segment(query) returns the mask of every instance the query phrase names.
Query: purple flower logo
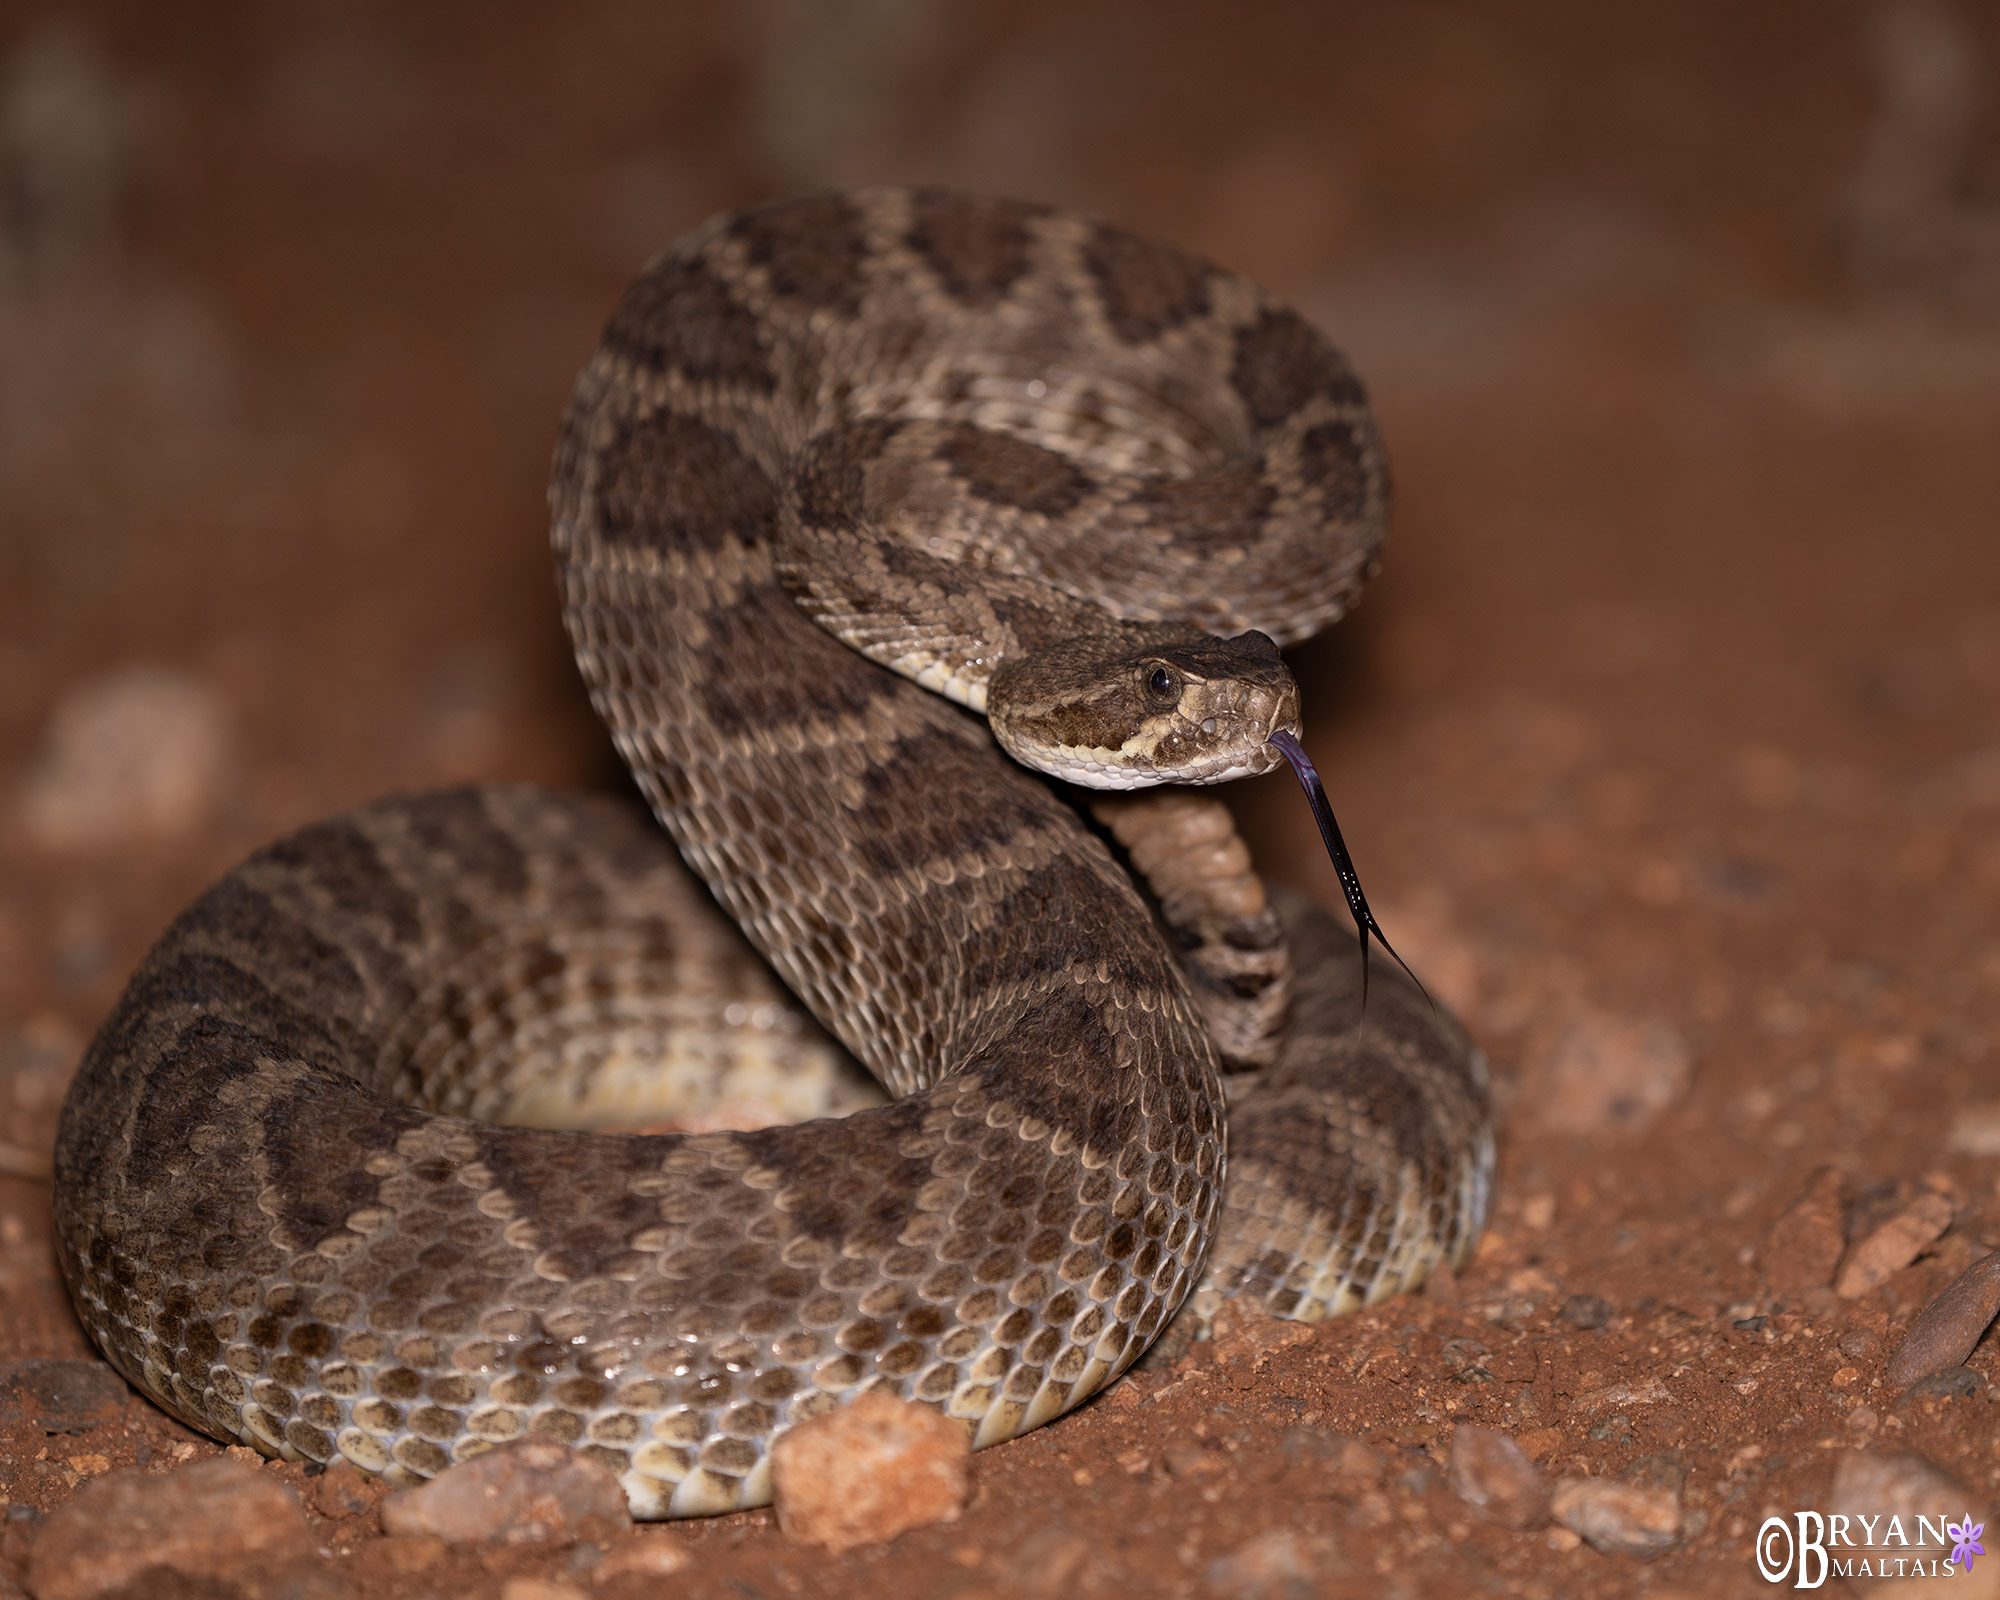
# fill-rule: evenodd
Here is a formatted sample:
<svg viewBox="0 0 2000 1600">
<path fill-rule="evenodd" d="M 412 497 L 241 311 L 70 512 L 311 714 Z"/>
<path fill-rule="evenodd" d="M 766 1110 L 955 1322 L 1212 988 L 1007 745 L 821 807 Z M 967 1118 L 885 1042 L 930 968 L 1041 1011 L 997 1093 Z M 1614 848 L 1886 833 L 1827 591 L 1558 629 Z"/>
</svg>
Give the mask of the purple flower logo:
<svg viewBox="0 0 2000 1600">
<path fill-rule="evenodd" d="M 1969 1571 L 1973 1556 L 1986 1554 L 1983 1544 L 1979 1542 L 1984 1531 L 1984 1524 L 1972 1524 L 1969 1515 L 1959 1524 L 1947 1526 L 1946 1532 L 1956 1542 L 1949 1560 Z"/>
</svg>

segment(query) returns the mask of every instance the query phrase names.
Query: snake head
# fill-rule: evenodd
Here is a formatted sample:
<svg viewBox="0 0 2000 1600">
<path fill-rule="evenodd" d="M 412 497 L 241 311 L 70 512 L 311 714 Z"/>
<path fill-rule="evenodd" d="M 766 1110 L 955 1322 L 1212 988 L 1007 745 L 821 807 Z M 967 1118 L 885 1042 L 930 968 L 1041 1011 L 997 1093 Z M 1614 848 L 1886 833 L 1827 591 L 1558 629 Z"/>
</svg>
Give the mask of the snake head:
<svg viewBox="0 0 2000 1600">
<path fill-rule="evenodd" d="M 1067 643 L 1004 662 L 994 673 L 986 707 L 995 735 L 1011 757 L 1037 770 L 1092 789 L 1131 789 L 1163 784 L 1209 784 L 1272 771 L 1283 759 L 1269 741 L 1274 733 L 1296 733 L 1300 724 L 1298 687 L 1270 637 L 1258 631 L 1220 639 L 1177 627 L 1128 625 L 1103 638 Z"/>
</svg>

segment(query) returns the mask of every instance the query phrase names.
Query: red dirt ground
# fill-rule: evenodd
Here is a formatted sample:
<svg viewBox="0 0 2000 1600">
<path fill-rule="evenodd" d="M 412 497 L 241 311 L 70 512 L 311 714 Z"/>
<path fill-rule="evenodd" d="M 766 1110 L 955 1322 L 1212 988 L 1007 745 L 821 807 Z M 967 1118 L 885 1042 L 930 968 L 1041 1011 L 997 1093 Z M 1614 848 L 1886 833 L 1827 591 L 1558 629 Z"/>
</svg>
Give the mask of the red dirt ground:
<svg viewBox="0 0 2000 1600">
<path fill-rule="evenodd" d="M 1209 1345 L 978 1461 L 964 1519 L 836 1559 L 784 1543 L 767 1511 L 657 1531 L 693 1558 L 672 1589 L 690 1596 L 1759 1593 L 1750 1542 L 1763 1517 L 1819 1504 L 1850 1448 L 1917 1451 L 1995 1506 L 2000 1412 L 1986 1398 L 1897 1400 L 1878 1377 L 1901 1326 L 2000 1235 L 2000 194 L 2000 140 L 1975 91 L 2000 70 L 1994 11 L 1840 3 L 1280 5 L 1027 4 L 433 6 L 26 4 L 0 15 L 0 912 L 0 1167 L 0 1273 L 0 1358 L 88 1354 L 47 1255 L 47 1187 L 32 1177 L 67 1069 L 145 947 L 192 892 L 261 840 L 384 791 L 486 777 L 608 785 L 613 762 L 568 665 L 547 571 L 542 487 L 560 404 L 618 289 L 649 253 L 712 211 L 821 181 L 941 179 L 1078 204 L 1201 249 L 1288 294 L 1348 346 L 1379 397 L 1400 495 L 1385 571 L 1354 620 L 1299 653 L 1311 738 L 1385 926 L 1489 1049 L 1503 1109 L 1499 1204 L 1477 1262 L 1458 1283 L 1271 1343 L 1255 1331 Z M 24 821 L 64 697 L 134 664 L 179 670 L 217 713 L 224 753 L 170 827 L 62 847 Z M 1521 1437 L 1549 1476 L 1683 1472 L 1681 1541 L 1652 1562 L 1482 1523 L 1443 1483 L 1452 1428 L 1473 1419 Z M 1792 1282 L 1771 1228 L 1825 1166 L 1843 1174 L 1846 1233 L 1859 1236 L 1927 1187 L 1950 1200 L 1951 1228 L 1912 1263 L 1858 1296 Z M 103 1470 L 214 1450 L 134 1399 L 120 1421 L 58 1439 L 17 1420 L 0 1431 L 0 1495 L 46 1512 Z M 525 1575 L 592 1587 L 571 1554 L 404 1560 L 371 1530 L 315 1524 L 331 1554 L 310 1593 L 492 1596 Z M 1268 872 L 1335 892 L 1297 791 L 1272 777 L 1232 796 Z M 1271 1528 L 1295 1532 L 1317 1565 L 1295 1590 L 1247 1588 L 1214 1563 Z M 1330 1478 L 1311 1429 L 1361 1434 L 1386 1463 L 1379 1485 Z M 1934 69 L 1906 105 L 1887 86 L 1918 57 Z M 1561 1315 L 1574 1295 L 1609 1302 L 1598 1329 Z M 2000 1377 L 1991 1336 L 1971 1364 Z"/>
</svg>

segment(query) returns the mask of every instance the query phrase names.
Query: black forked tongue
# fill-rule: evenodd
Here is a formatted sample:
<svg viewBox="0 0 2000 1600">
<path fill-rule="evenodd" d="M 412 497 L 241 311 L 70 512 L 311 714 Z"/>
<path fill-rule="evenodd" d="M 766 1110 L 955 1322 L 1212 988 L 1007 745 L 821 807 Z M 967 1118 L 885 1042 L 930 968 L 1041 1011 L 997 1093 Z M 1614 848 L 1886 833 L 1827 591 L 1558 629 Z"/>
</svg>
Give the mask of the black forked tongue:
<svg viewBox="0 0 2000 1600">
<path fill-rule="evenodd" d="M 1337 874 L 1359 934 L 1362 968 L 1362 1005 L 1364 1013 L 1367 998 L 1369 941 L 1371 933 L 1429 1000 L 1428 992 L 1389 942 L 1368 907 L 1353 861 L 1346 847 L 1319 774 L 1295 736 L 1279 730 L 1268 737 L 1267 743 L 1278 749 L 1292 767 L 1306 793 L 1321 834 Z"/>
</svg>

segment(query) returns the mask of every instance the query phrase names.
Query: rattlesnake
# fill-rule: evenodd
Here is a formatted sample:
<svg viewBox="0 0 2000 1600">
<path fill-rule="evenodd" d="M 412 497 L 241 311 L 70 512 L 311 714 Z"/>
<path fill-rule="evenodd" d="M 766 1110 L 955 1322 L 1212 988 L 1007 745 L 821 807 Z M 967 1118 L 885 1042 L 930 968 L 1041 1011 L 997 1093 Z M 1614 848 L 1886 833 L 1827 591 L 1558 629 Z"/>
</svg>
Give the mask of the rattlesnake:
<svg viewBox="0 0 2000 1600">
<path fill-rule="evenodd" d="M 1312 1318 L 1378 1297 L 1468 1253 L 1484 1214 L 1492 1158 L 1483 1064 L 1459 1028 L 1398 978 L 1379 982 L 1358 1031 L 1357 967 L 1325 914 L 1283 901 L 1290 945 L 1213 803 L 1122 798 L 1091 825 L 1072 791 L 1009 761 L 994 739 L 1069 776 L 1120 784 L 1135 761 L 1213 778 L 1268 768 L 1297 698 L 1274 650 L 1336 618 L 1371 564 L 1386 514 L 1382 455 L 1362 387 L 1317 332 L 1243 280 L 1119 230 L 1052 209 L 926 190 L 821 194 L 716 220 L 678 244 L 628 291 L 575 389 L 558 448 L 551 503 L 565 613 L 594 702 L 679 851 L 792 991 L 897 1098 L 838 1119 L 740 1132 L 593 1134 L 575 1128 L 646 1076 L 730 1048 L 836 1054 L 720 919 L 651 825 L 618 802 L 499 787 L 387 800 L 310 828 L 255 855 L 186 911 L 145 961 L 89 1051 L 65 1106 L 55 1163 L 59 1250 L 83 1323 L 120 1372 L 193 1427 L 290 1458 L 347 1459 L 406 1483 L 523 1433 L 568 1441 L 618 1473 L 640 1517 L 723 1511 L 767 1500 L 772 1438 L 870 1386 L 940 1407 L 987 1445 L 1049 1420 L 1125 1370 L 1183 1301 L 1248 1292 L 1279 1314 Z M 1079 694 L 1058 681 L 1088 656 L 1109 676 Z M 1152 877 L 1150 902 L 1116 859 L 1115 841 Z"/>
</svg>

